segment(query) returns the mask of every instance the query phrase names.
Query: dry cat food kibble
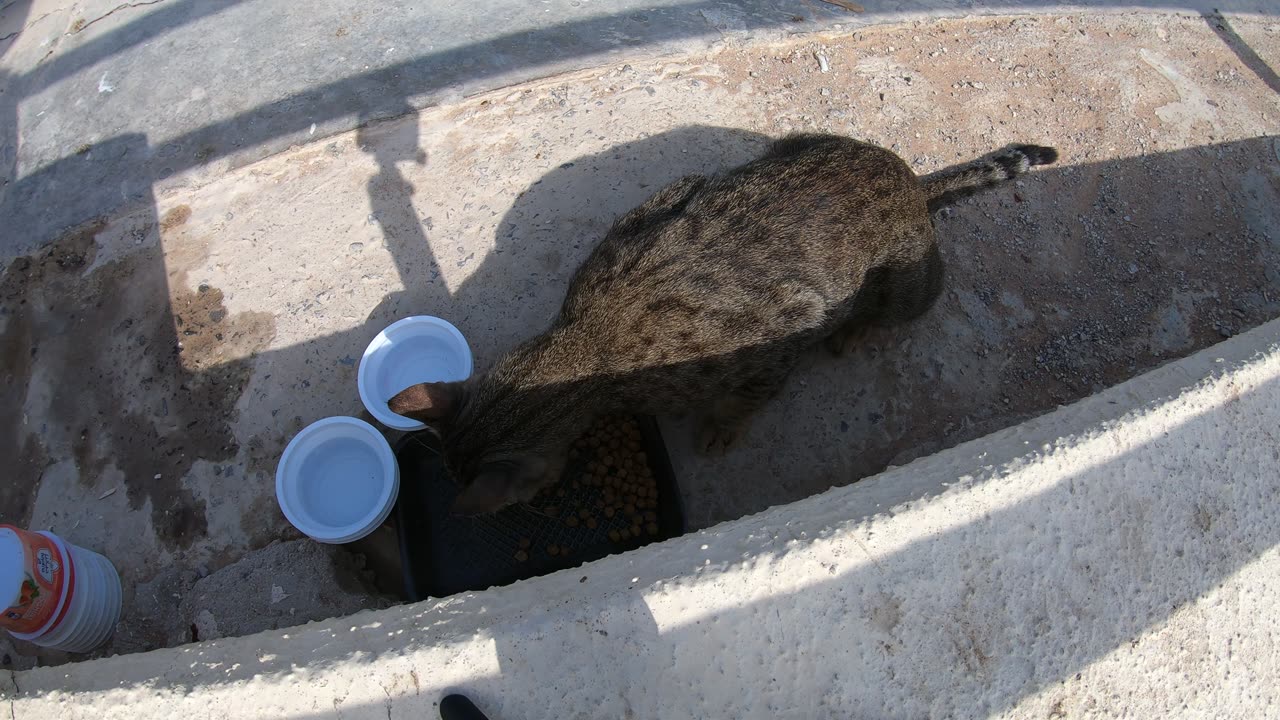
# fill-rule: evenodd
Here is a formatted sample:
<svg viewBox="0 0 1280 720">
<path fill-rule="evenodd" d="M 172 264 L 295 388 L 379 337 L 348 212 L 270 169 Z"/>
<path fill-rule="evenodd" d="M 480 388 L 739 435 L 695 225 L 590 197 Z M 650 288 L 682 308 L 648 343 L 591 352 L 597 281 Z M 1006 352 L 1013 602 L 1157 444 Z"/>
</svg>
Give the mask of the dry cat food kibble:
<svg viewBox="0 0 1280 720">
<path fill-rule="evenodd" d="M 641 430 L 633 418 L 601 420 L 575 441 L 570 451 L 566 471 L 560 483 L 544 490 L 527 505 L 529 510 L 559 521 L 565 528 L 576 531 L 556 540 L 566 540 L 544 547 L 546 554 L 552 556 L 568 556 L 581 544 L 594 541 L 596 531 L 616 544 L 646 535 L 658 536 L 658 485 L 643 446 Z"/>
</svg>

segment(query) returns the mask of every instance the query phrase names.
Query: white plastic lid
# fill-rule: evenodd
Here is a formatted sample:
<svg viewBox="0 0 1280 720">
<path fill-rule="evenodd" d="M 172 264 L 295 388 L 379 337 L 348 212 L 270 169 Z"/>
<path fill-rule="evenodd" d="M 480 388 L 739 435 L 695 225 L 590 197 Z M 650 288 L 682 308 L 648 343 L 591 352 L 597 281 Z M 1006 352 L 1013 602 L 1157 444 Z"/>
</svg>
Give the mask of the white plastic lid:
<svg viewBox="0 0 1280 720">
<path fill-rule="evenodd" d="M 292 439 L 282 455 L 276 474 L 276 497 L 286 518 L 301 531 L 316 540 L 329 543 L 350 542 L 371 532 L 386 518 L 397 496 L 399 483 L 399 468 L 390 446 L 379 431 L 364 421 L 350 417 L 338 416 L 323 419 L 306 427 Z"/>
<path fill-rule="evenodd" d="M 403 389 L 419 383 L 457 381 L 468 379 L 473 371 L 471 352 L 462 334 L 449 322 L 433 316 L 414 316 L 397 321 L 378 334 L 366 348 L 359 367 L 357 380 L 359 395 L 368 412 L 385 425 L 396 430 L 411 431 L 425 429 L 424 423 L 391 412 L 387 402 Z"/>
</svg>

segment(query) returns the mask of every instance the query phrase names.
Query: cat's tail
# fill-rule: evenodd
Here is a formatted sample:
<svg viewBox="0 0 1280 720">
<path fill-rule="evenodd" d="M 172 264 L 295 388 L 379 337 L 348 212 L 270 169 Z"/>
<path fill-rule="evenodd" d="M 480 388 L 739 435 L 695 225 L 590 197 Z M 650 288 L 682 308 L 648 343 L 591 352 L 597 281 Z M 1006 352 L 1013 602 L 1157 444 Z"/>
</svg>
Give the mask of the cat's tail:
<svg viewBox="0 0 1280 720">
<path fill-rule="evenodd" d="M 1058 158 L 1057 149 L 1034 145 L 1011 145 L 986 157 L 923 176 L 919 179 L 927 195 L 928 208 L 931 213 L 960 199 L 990 188 L 1024 173 L 1034 166 L 1054 163 Z"/>
</svg>

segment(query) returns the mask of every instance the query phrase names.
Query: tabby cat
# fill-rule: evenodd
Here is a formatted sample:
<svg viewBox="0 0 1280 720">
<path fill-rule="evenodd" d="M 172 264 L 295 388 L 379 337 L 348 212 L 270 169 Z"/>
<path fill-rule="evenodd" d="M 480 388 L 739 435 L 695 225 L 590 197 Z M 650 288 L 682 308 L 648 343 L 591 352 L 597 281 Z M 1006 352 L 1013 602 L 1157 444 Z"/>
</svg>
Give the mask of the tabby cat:
<svg viewBox="0 0 1280 720">
<path fill-rule="evenodd" d="M 418 384 L 390 399 L 392 411 L 427 423 L 441 438 L 447 467 L 462 487 L 454 511 L 473 515 L 527 500 L 560 477 L 570 443 L 600 415 L 700 412 L 699 449 L 722 452 L 742 429 L 747 418 L 780 389 L 802 352 L 824 339 L 833 351 L 842 352 L 865 328 L 903 323 L 925 313 L 940 293 L 944 272 L 930 214 L 949 203 L 1058 159 L 1054 148 L 1013 145 L 986 158 L 919 177 L 893 151 L 844 137 L 807 134 L 777 140 L 761 158 L 715 177 L 691 176 L 679 179 L 618 220 L 572 279 L 562 310 L 551 328 L 502 356 L 488 373 L 462 382 Z"/>
</svg>

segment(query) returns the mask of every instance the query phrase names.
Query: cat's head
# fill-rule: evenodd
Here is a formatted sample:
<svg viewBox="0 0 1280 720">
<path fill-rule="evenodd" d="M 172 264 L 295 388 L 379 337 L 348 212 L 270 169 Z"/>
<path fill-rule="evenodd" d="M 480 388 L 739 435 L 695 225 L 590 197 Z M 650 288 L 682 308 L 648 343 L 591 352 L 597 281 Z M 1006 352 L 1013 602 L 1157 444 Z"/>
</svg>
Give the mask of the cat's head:
<svg viewBox="0 0 1280 720">
<path fill-rule="evenodd" d="M 461 488 L 452 511 L 465 516 L 493 512 L 511 504 L 529 501 L 540 490 L 556 482 L 562 473 L 571 436 L 567 437 L 563 415 L 556 417 L 557 408 L 531 393 L 512 391 L 501 392 L 478 379 L 459 382 L 422 383 L 405 388 L 389 401 L 390 411 L 425 423 L 440 437 L 445 465 L 453 480 Z"/>
</svg>

